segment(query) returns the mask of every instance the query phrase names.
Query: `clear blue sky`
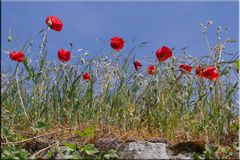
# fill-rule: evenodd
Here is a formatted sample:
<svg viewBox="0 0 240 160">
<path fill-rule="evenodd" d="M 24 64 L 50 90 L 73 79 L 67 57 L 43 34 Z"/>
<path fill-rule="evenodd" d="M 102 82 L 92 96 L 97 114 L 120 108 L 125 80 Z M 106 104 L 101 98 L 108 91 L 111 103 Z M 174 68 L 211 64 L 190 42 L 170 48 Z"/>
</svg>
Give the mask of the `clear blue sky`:
<svg viewBox="0 0 240 160">
<path fill-rule="evenodd" d="M 117 35 L 124 38 L 126 42 L 123 52 L 130 50 L 132 46 L 131 41 L 136 37 L 138 42 L 148 41 L 149 43 L 146 47 L 136 50 L 136 57 L 142 60 L 146 55 L 155 57 L 155 51 L 161 46 L 166 45 L 170 47 L 177 47 L 174 54 L 177 58 L 181 54 L 178 49 L 189 46 L 188 52 L 195 58 L 207 53 L 207 46 L 199 27 L 199 24 L 208 20 L 212 20 L 213 24 L 210 29 L 210 43 L 214 44 L 216 40 L 215 32 L 218 25 L 227 26 L 230 28 L 230 38 L 238 40 L 238 2 L 146 2 L 69 2 L 2 2 L 2 29 L 1 46 L 3 50 L 19 49 L 14 43 L 8 43 L 7 39 L 9 27 L 24 43 L 30 36 L 35 36 L 45 25 L 45 18 L 49 15 L 55 15 L 61 19 L 64 25 L 61 32 L 51 31 L 49 35 L 49 58 L 57 59 L 57 51 L 61 48 L 69 48 L 69 42 L 73 42 L 74 46 L 72 54 L 78 56 L 77 48 L 82 48 L 88 50 L 91 54 L 105 46 L 104 52 L 112 51 L 109 45 L 109 40 L 112 36 Z M 228 51 L 236 53 L 238 50 L 238 44 L 236 43 L 231 45 Z M 39 36 L 34 44 L 36 47 L 30 57 L 37 53 L 40 37 Z M 3 63 L 9 62 L 9 56 L 2 52 Z M 15 65 L 14 62 L 10 62 L 9 65 Z"/>
</svg>

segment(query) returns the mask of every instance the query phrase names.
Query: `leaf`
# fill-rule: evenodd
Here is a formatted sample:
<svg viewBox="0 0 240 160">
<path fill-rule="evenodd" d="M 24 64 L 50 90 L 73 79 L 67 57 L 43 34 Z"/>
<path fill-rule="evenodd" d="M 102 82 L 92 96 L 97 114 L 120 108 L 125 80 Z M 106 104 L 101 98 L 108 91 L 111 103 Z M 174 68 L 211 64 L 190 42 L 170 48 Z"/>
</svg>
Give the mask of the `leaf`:
<svg viewBox="0 0 240 160">
<path fill-rule="evenodd" d="M 227 67 L 226 66 L 220 74 L 220 76 L 227 75 L 229 72 L 229 68 Z"/>
<path fill-rule="evenodd" d="M 200 96 L 197 102 L 199 102 L 209 94 L 207 91 L 206 93 Z"/>
<path fill-rule="evenodd" d="M 118 156 L 116 152 L 116 150 L 111 149 L 107 152 L 108 153 L 104 155 L 104 158 L 109 159 L 114 158 L 118 158 Z"/>
<path fill-rule="evenodd" d="M 33 81 L 34 75 L 34 70 L 32 66 L 30 66 L 27 60 L 24 60 L 23 63 L 24 65 L 26 70 L 27 70 L 29 77 L 33 78 L 32 79 Z"/>
<path fill-rule="evenodd" d="M 87 130 L 86 128 L 84 132 L 89 135 L 93 135 L 93 133 L 94 129 L 92 128 L 87 128 Z"/>
<path fill-rule="evenodd" d="M 40 122 L 36 122 L 38 123 L 32 127 L 29 128 L 31 128 L 33 132 L 38 132 L 46 129 L 47 127 L 48 129 L 48 125 L 41 121 L 38 121 Z"/>
<path fill-rule="evenodd" d="M 18 134 L 16 134 L 16 138 L 20 140 L 25 140 L 29 138 L 22 136 L 24 135 Z"/>
<path fill-rule="evenodd" d="M 41 129 L 46 128 L 49 126 L 43 122 L 40 121 L 38 122 L 36 127 Z"/>
<path fill-rule="evenodd" d="M 146 41 L 139 44 L 143 44 L 141 45 L 146 44 L 149 42 Z"/>
<path fill-rule="evenodd" d="M 39 129 L 34 127 L 30 127 L 31 130 L 35 133 L 39 132 L 40 130 Z"/>
<path fill-rule="evenodd" d="M 82 158 L 79 152 L 77 151 L 72 151 L 74 152 L 70 151 L 72 152 L 67 151 L 66 153 L 65 151 L 64 158 L 65 159 L 81 159 Z"/>
<path fill-rule="evenodd" d="M 1 130 L 1 136 L 3 136 L 7 137 L 10 133 L 9 134 L 9 129 L 4 127 L 2 127 Z"/>
<path fill-rule="evenodd" d="M 214 157 L 215 153 L 218 149 L 218 146 L 210 144 L 211 145 L 205 145 L 205 151 L 206 149 L 205 154 L 205 155 L 210 156 L 212 156 L 209 158 Z"/>
<path fill-rule="evenodd" d="M 82 152 L 83 150 L 86 154 L 91 155 L 92 155 L 99 152 L 99 150 L 92 144 L 86 144 L 88 145 L 84 145 L 81 150 Z"/>
<path fill-rule="evenodd" d="M 80 131 L 81 130 L 77 130 L 76 129 L 75 134 L 77 134 L 82 137 L 85 136 L 84 132 Z"/>
<path fill-rule="evenodd" d="M 82 158 L 79 152 L 73 152 L 72 154 L 72 158 L 70 159 L 81 159 Z"/>
<path fill-rule="evenodd" d="M 147 46 L 145 45 L 149 43 L 147 42 L 143 42 L 141 43 L 136 47 L 142 47 Z"/>
<path fill-rule="evenodd" d="M 201 160 L 201 159 L 200 155 L 194 152 L 193 155 L 193 159 L 196 160 Z"/>
<path fill-rule="evenodd" d="M 214 145 L 210 145 L 209 148 L 212 153 L 215 153 L 218 149 L 218 147 Z"/>
<path fill-rule="evenodd" d="M 240 59 L 238 59 L 237 61 L 236 59 L 235 66 L 238 72 L 240 68 Z"/>
<path fill-rule="evenodd" d="M 189 46 L 187 46 L 182 48 L 179 50 L 184 50 L 189 48 Z"/>
<path fill-rule="evenodd" d="M 37 33 L 39 34 L 43 32 L 44 30 L 44 28 L 42 29 Z"/>
<path fill-rule="evenodd" d="M 228 40 L 227 42 L 231 43 L 235 43 L 239 41 L 235 40 Z"/>
<path fill-rule="evenodd" d="M 22 149 L 14 147 L 10 146 L 12 147 L 5 147 L 1 148 L 1 159 L 28 159 L 28 152 L 24 149 Z"/>
<path fill-rule="evenodd" d="M 205 159 L 210 159 L 210 155 L 209 152 L 205 151 L 204 150 L 205 155 L 204 153 Z"/>
<path fill-rule="evenodd" d="M 47 155 L 48 153 L 48 158 L 53 158 L 55 151 L 53 150 L 52 150 L 48 151 Z"/>
<path fill-rule="evenodd" d="M 78 146 L 76 144 L 70 143 L 64 143 L 64 146 L 66 146 L 68 150 L 75 151 L 77 150 Z"/>
<path fill-rule="evenodd" d="M 46 59 L 46 57 L 48 50 L 46 49 L 43 53 L 43 57 L 41 57 L 41 59 L 39 61 L 39 72 L 41 72 L 45 63 Z"/>
<path fill-rule="evenodd" d="M 94 132 L 93 134 L 94 129 L 92 128 L 88 128 L 83 131 L 77 130 L 76 129 L 75 134 L 77 134 L 82 137 L 89 137 L 94 136 Z"/>
<path fill-rule="evenodd" d="M 29 76 L 24 78 L 20 81 L 22 82 L 26 80 L 30 80 L 32 78 L 30 77 Z"/>
</svg>

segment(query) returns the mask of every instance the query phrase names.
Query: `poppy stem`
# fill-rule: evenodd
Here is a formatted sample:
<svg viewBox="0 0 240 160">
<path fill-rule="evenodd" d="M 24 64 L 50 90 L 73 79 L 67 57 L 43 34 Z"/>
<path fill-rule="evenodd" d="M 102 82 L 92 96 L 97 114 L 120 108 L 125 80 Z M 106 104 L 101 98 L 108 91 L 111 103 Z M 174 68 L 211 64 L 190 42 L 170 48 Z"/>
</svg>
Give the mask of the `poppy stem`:
<svg viewBox="0 0 240 160">
<path fill-rule="evenodd" d="M 39 72 L 41 72 L 45 63 L 46 56 L 47 52 L 46 53 L 47 38 L 48 33 L 50 29 L 50 27 L 48 27 L 43 37 L 42 42 L 40 46 L 40 57 L 41 57 L 39 62 L 40 68 L 39 67 Z"/>
<path fill-rule="evenodd" d="M 43 37 L 42 42 L 40 48 L 40 54 L 43 58 L 43 51 L 46 45 L 47 36 L 50 29 L 50 27 L 48 27 Z"/>
<path fill-rule="evenodd" d="M 204 33 L 204 37 L 208 47 L 209 52 L 209 56 L 213 59 L 214 62 L 214 56 L 213 58 L 211 47 L 209 42 L 208 39 L 207 33 Z"/>
<path fill-rule="evenodd" d="M 24 104 L 21 94 L 19 86 L 18 77 L 18 73 L 17 75 L 18 71 L 18 67 L 16 67 L 16 73 L 15 74 L 16 78 L 16 82 L 18 93 L 20 99 L 21 105 L 23 109 L 25 115 L 27 119 L 28 120 L 29 120 L 28 113 L 27 115 L 26 109 L 24 105 Z"/>
</svg>

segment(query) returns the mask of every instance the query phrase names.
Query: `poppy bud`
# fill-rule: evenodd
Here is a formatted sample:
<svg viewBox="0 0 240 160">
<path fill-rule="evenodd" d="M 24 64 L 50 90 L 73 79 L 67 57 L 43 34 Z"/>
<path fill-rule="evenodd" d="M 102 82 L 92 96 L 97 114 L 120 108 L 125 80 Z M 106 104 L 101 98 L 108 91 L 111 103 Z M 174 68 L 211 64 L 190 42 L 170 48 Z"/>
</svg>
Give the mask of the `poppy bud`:
<svg viewBox="0 0 240 160">
<path fill-rule="evenodd" d="M 50 19 L 49 19 L 47 23 L 50 28 L 52 25 L 52 23 Z"/>
<path fill-rule="evenodd" d="M 212 91 L 214 87 L 212 86 L 214 85 L 210 85 L 209 89 L 210 87 L 210 91 Z"/>
<path fill-rule="evenodd" d="M 213 21 L 209 20 L 207 22 L 208 26 L 209 25 L 213 24 Z"/>
<path fill-rule="evenodd" d="M 173 59 L 173 63 L 174 62 L 176 61 L 176 57 L 171 58 Z"/>
<path fill-rule="evenodd" d="M 81 57 L 80 62 L 83 64 L 85 64 L 85 60 Z"/>
<path fill-rule="evenodd" d="M 8 38 L 8 42 L 11 42 L 11 36 L 9 34 Z"/>
</svg>

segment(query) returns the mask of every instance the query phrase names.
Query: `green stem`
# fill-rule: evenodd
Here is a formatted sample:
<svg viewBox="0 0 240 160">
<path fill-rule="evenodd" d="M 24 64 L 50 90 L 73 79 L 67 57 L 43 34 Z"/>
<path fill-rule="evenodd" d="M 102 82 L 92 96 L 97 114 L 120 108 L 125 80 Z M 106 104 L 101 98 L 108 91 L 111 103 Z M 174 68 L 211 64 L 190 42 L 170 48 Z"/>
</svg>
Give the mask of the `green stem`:
<svg viewBox="0 0 240 160">
<path fill-rule="evenodd" d="M 17 72 L 18 74 L 18 67 L 16 67 L 16 74 L 15 72 L 16 80 L 17 88 L 20 100 L 21 104 L 22 107 L 24 112 L 27 119 L 29 120 L 28 113 L 27 115 L 26 106 L 25 108 L 24 104 L 21 94 L 19 86 L 18 77 Z"/>
</svg>

